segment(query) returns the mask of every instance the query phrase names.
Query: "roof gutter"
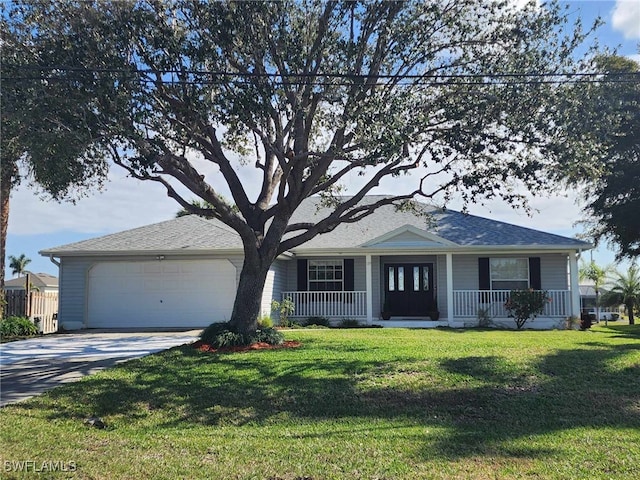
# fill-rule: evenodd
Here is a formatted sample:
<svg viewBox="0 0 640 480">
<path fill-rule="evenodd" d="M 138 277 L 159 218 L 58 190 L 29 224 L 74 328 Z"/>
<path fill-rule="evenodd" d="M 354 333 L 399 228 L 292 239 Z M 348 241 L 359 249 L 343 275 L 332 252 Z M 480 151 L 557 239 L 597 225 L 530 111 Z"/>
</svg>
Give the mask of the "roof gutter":
<svg viewBox="0 0 640 480">
<path fill-rule="evenodd" d="M 60 267 L 60 262 L 55 259 L 52 253 L 51 255 L 50 253 L 49 257 L 50 261 L 58 267 Z"/>
</svg>

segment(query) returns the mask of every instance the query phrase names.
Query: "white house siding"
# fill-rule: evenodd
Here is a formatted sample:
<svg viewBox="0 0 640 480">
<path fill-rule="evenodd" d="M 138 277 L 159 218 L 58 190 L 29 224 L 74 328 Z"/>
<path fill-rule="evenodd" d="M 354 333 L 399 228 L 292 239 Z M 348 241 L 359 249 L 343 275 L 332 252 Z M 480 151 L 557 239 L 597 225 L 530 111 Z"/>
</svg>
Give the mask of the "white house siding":
<svg viewBox="0 0 640 480">
<path fill-rule="evenodd" d="M 354 257 L 354 291 L 366 291 L 366 257 Z"/>
<path fill-rule="evenodd" d="M 538 255 L 541 259 L 541 280 L 542 288 L 548 290 L 564 290 L 569 288 L 568 277 L 568 259 L 566 254 L 547 254 L 545 255 Z"/>
<path fill-rule="evenodd" d="M 381 275 L 380 256 L 372 256 L 372 284 L 373 288 L 372 299 L 372 316 L 374 320 L 379 318 L 381 313 L 382 305 L 382 289 L 375 287 L 381 284 Z"/>
<path fill-rule="evenodd" d="M 262 315 L 269 315 L 275 318 L 278 316 L 273 312 L 271 312 L 271 303 L 274 299 L 280 301 L 282 297 L 282 292 L 286 290 L 287 274 L 288 266 L 294 262 L 283 260 L 276 260 L 273 264 L 268 273 L 262 298 L 261 311 Z"/>
<path fill-rule="evenodd" d="M 478 260 L 479 256 L 475 255 L 453 255 L 452 259 L 453 273 L 453 290 L 475 290 L 479 288 L 479 283 Z"/>
</svg>

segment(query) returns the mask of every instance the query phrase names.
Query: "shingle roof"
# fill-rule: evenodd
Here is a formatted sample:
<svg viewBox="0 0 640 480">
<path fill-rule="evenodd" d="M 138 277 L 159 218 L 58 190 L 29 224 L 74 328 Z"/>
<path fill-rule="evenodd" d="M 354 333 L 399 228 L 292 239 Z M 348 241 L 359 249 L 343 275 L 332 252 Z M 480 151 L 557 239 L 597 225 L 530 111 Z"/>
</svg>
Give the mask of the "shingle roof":
<svg viewBox="0 0 640 480">
<path fill-rule="evenodd" d="M 410 225 L 429 232 L 448 241 L 463 246 L 564 246 L 580 248 L 587 248 L 589 244 L 576 239 L 561 236 L 472 215 L 465 214 L 452 210 L 442 210 L 432 206 L 419 204 L 420 215 L 409 211 L 398 211 L 393 205 L 382 207 L 373 214 L 354 224 L 342 224 L 331 232 L 318 236 L 296 249 L 297 250 L 327 248 L 351 248 L 356 247 L 406 225 Z M 312 198 L 304 202 L 293 216 L 292 221 L 309 221 L 315 217 L 320 218 L 329 211 L 320 206 L 320 199 Z M 381 197 L 374 196 L 364 197 L 370 204 Z"/>
<path fill-rule="evenodd" d="M 51 275 L 47 273 L 38 273 L 28 272 L 30 276 L 30 283 L 39 288 L 50 287 L 58 287 L 58 277 Z M 9 280 L 5 280 L 5 287 L 25 287 L 25 278 L 23 275 L 22 277 L 14 278 Z"/>
<path fill-rule="evenodd" d="M 240 237 L 226 225 L 219 221 L 206 219 L 193 215 L 188 215 L 182 217 L 113 234 L 51 248 L 41 251 L 43 255 L 67 253 L 96 253 L 103 252 L 114 253 L 139 252 L 150 251 L 154 252 L 171 251 L 196 251 L 222 249 L 233 249 L 242 248 Z"/>
<path fill-rule="evenodd" d="M 443 211 L 431 206 L 420 204 L 418 212 L 398 211 L 393 205 L 382 207 L 373 214 L 356 223 L 340 225 L 331 232 L 320 235 L 293 250 L 301 254 L 306 250 L 337 249 L 356 249 L 388 233 L 406 226 L 416 227 L 462 247 L 480 247 L 499 246 L 589 248 L 589 244 L 578 240 L 450 210 Z M 205 219 L 194 215 L 190 215 L 159 223 L 79 242 L 43 250 L 42 255 L 78 255 L 83 254 L 186 251 L 242 250 L 241 238 L 229 227 L 216 219 Z M 304 201 L 291 219 L 291 223 L 307 222 L 322 218 L 329 212 L 328 207 L 323 207 L 319 198 L 314 197 Z M 381 197 L 371 196 L 363 200 L 368 203 L 376 201 Z"/>
</svg>

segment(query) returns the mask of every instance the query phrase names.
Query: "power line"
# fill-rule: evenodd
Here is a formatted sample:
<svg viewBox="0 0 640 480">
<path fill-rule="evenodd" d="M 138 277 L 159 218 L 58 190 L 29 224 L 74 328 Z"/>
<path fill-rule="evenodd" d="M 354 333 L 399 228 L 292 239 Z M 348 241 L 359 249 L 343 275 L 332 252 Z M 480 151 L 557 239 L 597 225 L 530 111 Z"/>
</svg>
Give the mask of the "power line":
<svg viewBox="0 0 640 480">
<path fill-rule="evenodd" d="M 384 87 L 388 85 L 384 80 L 397 81 L 396 85 L 403 86 L 491 85 L 495 86 L 507 85 L 554 84 L 571 81 L 582 84 L 595 83 L 640 83 L 640 72 L 595 72 L 531 73 L 527 72 L 511 73 L 480 73 L 474 74 L 462 73 L 422 75 L 418 74 L 408 74 L 394 75 L 384 74 L 372 76 L 348 73 L 278 73 L 189 70 L 168 69 L 160 70 L 148 69 L 92 68 L 60 66 L 8 66 L 17 70 L 59 73 L 94 74 L 113 73 L 126 75 L 119 81 L 137 81 L 141 83 L 155 83 L 175 85 L 220 85 L 224 84 L 253 85 L 251 79 L 264 79 L 271 80 L 270 85 L 277 86 L 309 85 L 316 86 L 370 86 Z M 15 76 L 3 77 L 4 81 L 83 81 L 87 79 L 79 76 L 51 76 L 43 74 L 35 76 Z"/>
<path fill-rule="evenodd" d="M 493 86 L 516 85 L 555 84 L 561 83 L 557 80 L 525 80 L 503 81 L 457 81 L 450 79 L 439 81 L 422 81 L 407 83 L 400 82 L 395 86 L 429 86 L 433 87 L 457 85 L 476 85 Z M 239 85 L 256 85 L 246 80 L 202 80 L 156 79 L 128 79 L 140 83 L 151 84 L 158 83 L 168 85 L 225 85 L 231 83 Z M 74 78 L 70 77 L 2 77 L 3 81 L 33 81 L 66 82 L 87 80 L 79 77 Z M 351 82 L 309 82 L 280 81 L 271 83 L 272 86 L 296 86 L 308 84 L 314 86 L 359 86 Z M 578 84 L 633 84 L 640 83 L 640 78 L 631 80 L 582 80 Z M 383 83 L 362 83 L 361 87 L 384 87 L 389 85 Z"/>
<path fill-rule="evenodd" d="M 151 74 L 203 75 L 245 77 L 250 78 L 334 78 L 361 79 L 365 80 L 370 78 L 391 79 L 398 78 L 409 79 L 440 78 L 488 78 L 557 77 L 619 77 L 632 76 L 640 78 L 640 72 L 545 72 L 541 73 L 529 72 L 507 73 L 486 73 L 464 74 L 460 73 L 427 75 L 421 74 L 381 74 L 373 76 L 362 74 L 332 72 L 318 73 L 286 73 L 217 71 L 181 69 L 155 69 L 95 68 L 60 66 L 24 66 L 5 64 L 5 67 L 14 68 L 20 70 L 85 72 L 90 73 L 122 73 L 142 75 Z"/>
</svg>

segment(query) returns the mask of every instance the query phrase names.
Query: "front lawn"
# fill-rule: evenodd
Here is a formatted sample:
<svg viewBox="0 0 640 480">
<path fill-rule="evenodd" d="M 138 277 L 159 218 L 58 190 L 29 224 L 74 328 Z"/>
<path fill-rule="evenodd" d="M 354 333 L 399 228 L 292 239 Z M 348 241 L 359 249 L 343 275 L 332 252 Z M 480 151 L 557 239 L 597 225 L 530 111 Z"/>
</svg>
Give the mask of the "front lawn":
<svg viewBox="0 0 640 480">
<path fill-rule="evenodd" d="M 70 470 L 53 475 L 57 478 L 125 479 L 198 478 L 223 479 L 316 479 L 517 478 L 640 478 L 640 326 L 599 325 L 590 331 L 521 331 L 364 329 L 360 330 L 305 330 L 286 332 L 287 339 L 302 341 L 301 348 L 214 355 L 183 347 L 127 363 L 0 411 L 2 478 L 33 478 L 33 473 L 16 473 L 20 461 L 34 461 L 33 468 L 56 470 L 54 461 Z M 102 417 L 108 428 L 101 430 L 83 423 L 92 414 Z"/>
</svg>

